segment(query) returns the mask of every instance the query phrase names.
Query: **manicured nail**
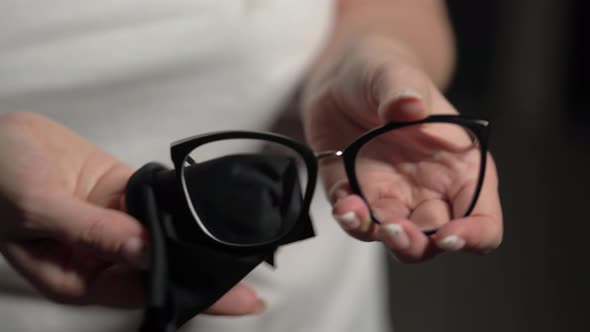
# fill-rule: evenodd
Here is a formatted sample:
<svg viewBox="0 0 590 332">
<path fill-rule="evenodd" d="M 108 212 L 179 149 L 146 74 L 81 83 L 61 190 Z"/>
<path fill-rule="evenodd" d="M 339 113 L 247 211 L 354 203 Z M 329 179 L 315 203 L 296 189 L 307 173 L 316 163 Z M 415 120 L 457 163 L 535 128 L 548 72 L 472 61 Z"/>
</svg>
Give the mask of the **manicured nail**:
<svg viewBox="0 0 590 332">
<path fill-rule="evenodd" d="M 395 247 L 395 249 L 404 249 L 410 246 L 410 241 L 402 226 L 398 224 L 388 224 L 380 226 L 386 235 L 389 241 L 391 241 Z"/>
<path fill-rule="evenodd" d="M 444 238 L 438 242 L 438 245 L 441 249 L 449 251 L 456 251 L 462 249 L 465 245 L 465 240 L 455 235 L 451 235 Z"/>
<path fill-rule="evenodd" d="M 422 97 L 419 93 L 412 90 L 403 90 L 397 94 L 387 103 L 383 105 L 377 110 L 382 117 L 384 112 L 389 112 L 393 107 L 396 112 L 401 111 L 407 114 L 420 114 L 424 112 L 424 106 L 422 101 Z"/>
<path fill-rule="evenodd" d="M 422 101 L 421 102 L 422 97 L 418 93 L 413 91 L 406 90 L 399 93 L 394 100 L 394 103 L 399 110 L 409 113 L 421 113 L 424 108 Z"/>
<path fill-rule="evenodd" d="M 420 100 L 423 98 L 422 97 L 419 93 L 412 90 L 403 90 L 395 96 L 394 101 L 394 102 L 397 101 L 404 99 L 416 99 Z"/>
<path fill-rule="evenodd" d="M 267 305 L 265 301 L 260 299 L 258 299 L 257 307 L 253 314 L 261 314 L 267 311 Z"/>
<path fill-rule="evenodd" d="M 353 211 L 351 211 L 341 215 L 334 215 L 334 217 L 338 222 L 341 226 L 343 228 L 347 230 L 351 230 L 355 229 L 359 227 L 361 223 L 359 219 Z"/>
<path fill-rule="evenodd" d="M 125 241 L 123 248 L 123 254 L 126 259 L 132 264 L 139 268 L 146 269 L 149 265 L 148 258 L 144 242 L 141 238 L 137 237 L 132 237 Z"/>
</svg>

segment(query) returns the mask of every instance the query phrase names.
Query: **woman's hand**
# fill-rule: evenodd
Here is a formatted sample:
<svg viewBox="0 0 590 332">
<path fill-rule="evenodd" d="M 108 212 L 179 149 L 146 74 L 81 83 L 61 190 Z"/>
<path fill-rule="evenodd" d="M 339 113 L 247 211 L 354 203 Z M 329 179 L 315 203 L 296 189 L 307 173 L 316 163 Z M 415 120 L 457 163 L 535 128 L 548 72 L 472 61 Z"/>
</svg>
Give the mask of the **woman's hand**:
<svg viewBox="0 0 590 332">
<path fill-rule="evenodd" d="M 395 161 L 400 157 L 390 153 L 415 144 L 414 133 L 404 137 L 384 136 L 357 164 L 357 176 L 364 179 L 363 192 L 384 224 L 380 225 L 371 222 L 368 207 L 360 197 L 352 193 L 341 163 L 338 159 L 323 160 L 320 168 L 333 205 L 334 216 L 348 233 L 357 238 L 368 241 L 378 240 L 385 242 L 398 259 L 405 262 L 422 261 L 442 251 L 466 250 L 483 253 L 493 250 L 500 244 L 502 236 L 502 216 L 497 187 L 498 180 L 492 157 L 488 156 L 483 188 L 476 206 L 468 218 L 451 216 L 465 205 L 465 198 L 455 194 L 458 188 L 473 180 L 467 176 L 450 178 L 448 169 L 472 169 L 476 162 L 456 159 L 451 160 L 407 163 L 403 165 Z M 318 69 L 309 76 L 303 99 L 304 124 L 308 141 L 316 151 L 342 149 L 366 131 L 389 122 L 416 121 L 434 114 L 458 114 L 452 105 L 448 102 L 428 76 L 420 68 L 419 62 L 410 53 L 387 39 L 373 38 L 358 42 L 347 48 L 327 66 Z M 427 219 L 432 219 L 440 230 L 431 236 L 424 235 L 419 225 L 429 224 Z M 445 137 L 458 133 L 451 131 L 435 133 L 439 141 L 428 148 L 441 147 Z M 452 179 L 452 185 L 442 185 L 448 181 Z"/>
<path fill-rule="evenodd" d="M 143 291 L 140 278 L 140 269 L 146 262 L 146 233 L 139 222 L 123 212 L 123 200 L 125 188 L 132 169 L 68 129 L 36 113 L 17 112 L 0 114 L 0 251 L 11 265 L 16 269 L 45 295 L 58 302 L 73 304 L 97 304 L 116 307 L 139 308 L 143 302 Z M 260 303 L 252 289 L 240 284 L 208 310 L 214 314 L 247 314 L 260 310 Z"/>
</svg>

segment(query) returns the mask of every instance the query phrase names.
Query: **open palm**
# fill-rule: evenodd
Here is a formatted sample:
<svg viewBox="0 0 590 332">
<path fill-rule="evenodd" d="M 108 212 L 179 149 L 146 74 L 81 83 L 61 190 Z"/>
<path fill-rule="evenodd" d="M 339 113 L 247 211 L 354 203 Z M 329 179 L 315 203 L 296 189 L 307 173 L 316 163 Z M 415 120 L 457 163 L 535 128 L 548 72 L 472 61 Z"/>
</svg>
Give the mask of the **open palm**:
<svg viewBox="0 0 590 332">
<path fill-rule="evenodd" d="M 375 216 L 380 220 L 387 220 L 404 218 L 413 221 L 421 230 L 436 230 L 454 218 L 463 217 L 475 195 L 481 164 L 481 154 L 477 142 L 460 125 L 444 123 L 429 123 L 404 127 L 383 134 L 366 143 L 357 156 L 355 164 L 357 178 L 362 192 Z"/>
<path fill-rule="evenodd" d="M 502 235 L 501 211 L 497 189 L 497 177 L 494 164 L 489 154 L 485 157 L 487 165 L 483 178 L 484 185 L 476 205 L 469 216 L 464 217 L 475 194 L 482 161 L 479 143 L 469 131 L 455 125 L 427 124 L 396 129 L 374 139 L 362 148 L 355 162 L 356 174 L 364 199 L 354 194 L 340 160 L 333 158 L 322 160 L 320 170 L 333 204 L 333 214 L 348 233 L 357 238 L 368 241 L 377 240 L 384 242 L 400 260 L 409 262 L 424 260 L 439 252 L 451 250 L 490 251 L 499 245 Z M 458 113 L 422 71 L 403 62 L 392 53 L 391 57 L 367 57 L 367 50 L 343 58 L 336 70 L 329 71 L 311 83 L 304 101 L 304 123 L 308 142 L 317 150 L 341 150 L 367 131 L 390 122 L 410 122 L 422 120 L 430 115 L 453 115 Z M 436 233 L 426 236 L 423 231 L 437 229 Z M 371 222 L 371 212 L 382 224 Z"/>
</svg>

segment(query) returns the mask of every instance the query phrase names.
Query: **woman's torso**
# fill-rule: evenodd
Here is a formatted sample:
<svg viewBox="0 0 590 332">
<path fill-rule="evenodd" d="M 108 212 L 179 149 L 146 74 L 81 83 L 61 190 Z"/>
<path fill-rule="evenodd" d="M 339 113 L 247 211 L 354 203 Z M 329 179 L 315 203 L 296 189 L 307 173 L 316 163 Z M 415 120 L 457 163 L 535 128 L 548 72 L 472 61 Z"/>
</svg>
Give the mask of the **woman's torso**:
<svg viewBox="0 0 590 332">
<path fill-rule="evenodd" d="M 40 112 L 70 127 L 124 161 L 136 167 L 154 159 L 169 164 L 169 144 L 175 140 L 204 132 L 222 129 L 264 130 L 268 128 L 288 101 L 306 67 L 318 50 L 329 29 L 332 6 L 331 1 L 250 0 L 234 1 L 206 0 L 177 0 L 163 1 L 129 0 L 86 2 L 70 0 L 43 1 L 33 0 L 0 1 L 0 112 L 24 110 Z M 278 254 L 276 271 L 263 264 L 247 277 L 247 282 L 255 287 L 268 304 L 268 312 L 261 316 L 234 318 L 200 316 L 186 325 L 186 330 L 205 331 L 387 331 L 384 278 L 378 247 L 349 239 L 331 220 L 329 207 L 318 187 L 312 211 L 318 234 L 316 238 L 282 248 Z M 0 319 L 9 331 L 126 331 L 137 325 L 139 312 L 125 312 L 95 308 L 70 308 L 48 303 L 31 294 L 28 287 L 6 266 L 0 266 Z"/>
</svg>

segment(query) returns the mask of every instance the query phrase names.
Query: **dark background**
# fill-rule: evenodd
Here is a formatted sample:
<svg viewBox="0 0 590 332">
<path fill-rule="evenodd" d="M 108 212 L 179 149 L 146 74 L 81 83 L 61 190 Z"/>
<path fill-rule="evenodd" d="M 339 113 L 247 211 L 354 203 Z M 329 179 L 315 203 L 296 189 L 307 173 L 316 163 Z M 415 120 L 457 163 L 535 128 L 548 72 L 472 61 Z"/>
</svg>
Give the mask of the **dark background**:
<svg viewBox="0 0 590 332">
<path fill-rule="evenodd" d="M 461 112 L 488 118 L 492 123 L 491 148 L 498 165 L 501 199 L 504 212 L 505 234 L 502 246 L 490 255 L 448 254 L 425 264 L 407 265 L 391 263 L 391 303 L 396 332 L 433 331 L 590 331 L 587 315 L 590 305 L 588 232 L 590 192 L 590 112 L 588 99 L 589 55 L 586 44 L 590 42 L 588 21 L 589 5 L 587 1 L 540 0 L 448 1 L 450 12 L 457 38 L 458 64 L 456 75 L 447 94 Z"/>
</svg>

